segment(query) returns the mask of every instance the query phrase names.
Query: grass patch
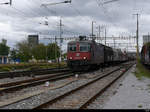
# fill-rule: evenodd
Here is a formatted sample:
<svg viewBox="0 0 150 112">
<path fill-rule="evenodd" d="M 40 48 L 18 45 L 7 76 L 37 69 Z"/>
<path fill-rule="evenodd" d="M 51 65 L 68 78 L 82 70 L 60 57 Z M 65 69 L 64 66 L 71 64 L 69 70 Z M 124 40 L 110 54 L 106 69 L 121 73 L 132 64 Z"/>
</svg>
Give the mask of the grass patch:
<svg viewBox="0 0 150 112">
<path fill-rule="evenodd" d="M 137 67 L 137 68 L 135 72 L 135 76 L 140 80 L 143 76 L 144 77 L 150 78 L 150 71 L 145 68 L 139 60 L 136 67 Z"/>
<path fill-rule="evenodd" d="M 140 105 L 138 105 L 138 108 L 142 108 L 143 107 L 140 103 Z"/>
<path fill-rule="evenodd" d="M 23 64 L 1 64 L 0 67 L 0 72 L 12 71 L 17 70 L 31 70 L 42 69 L 57 68 L 59 65 L 56 63 L 23 63 L 25 64 L 21 63 Z M 61 67 L 67 67 L 67 64 L 65 62 L 61 62 L 63 63 L 60 63 Z"/>
</svg>

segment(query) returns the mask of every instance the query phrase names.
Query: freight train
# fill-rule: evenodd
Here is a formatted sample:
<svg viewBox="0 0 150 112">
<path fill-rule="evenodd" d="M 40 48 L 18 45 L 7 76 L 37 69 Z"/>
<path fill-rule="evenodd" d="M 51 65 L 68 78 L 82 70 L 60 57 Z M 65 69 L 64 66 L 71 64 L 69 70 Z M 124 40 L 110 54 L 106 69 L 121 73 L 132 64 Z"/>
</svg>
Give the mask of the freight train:
<svg viewBox="0 0 150 112">
<path fill-rule="evenodd" d="M 143 46 L 141 52 L 141 62 L 146 65 L 150 65 L 150 42 L 144 45 Z"/>
<path fill-rule="evenodd" d="M 122 52 L 122 51 L 118 49 L 114 49 L 110 47 L 104 45 L 96 42 L 93 40 L 87 40 L 85 36 L 79 36 L 79 40 L 69 42 L 67 47 L 67 64 L 70 69 L 74 71 L 89 70 L 87 69 L 99 68 L 99 67 L 103 68 L 105 66 L 118 63 L 124 62 L 129 60 L 130 59 L 127 54 L 128 53 Z"/>
</svg>

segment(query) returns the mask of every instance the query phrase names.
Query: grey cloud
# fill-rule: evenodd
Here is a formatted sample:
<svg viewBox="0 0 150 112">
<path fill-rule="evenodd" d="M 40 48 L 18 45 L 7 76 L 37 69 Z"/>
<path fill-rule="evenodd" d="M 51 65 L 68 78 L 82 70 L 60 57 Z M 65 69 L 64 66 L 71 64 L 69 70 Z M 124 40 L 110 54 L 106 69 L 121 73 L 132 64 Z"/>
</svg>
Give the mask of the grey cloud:
<svg viewBox="0 0 150 112">
<path fill-rule="evenodd" d="M 103 2 L 106 0 L 72 0 L 72 4 L 63 4 L 52 6 L 48 6 L 47 8 L 41 7 L 41 4 L 50 2 L 52 2 L 50 3 L 64 1 L 62 0 L 14 0 L 13 5 L 12 7 L 8 6 L 0 6 L 0 23 L 6 24 L 10 23 L 11 28 L 11 32 L 25 32 L 26 34 L 35 33 L 39 33 L 47 35 L 54 35 L 59 36 L 59 30 L 58 26 L 59 22 L 59 18 L 61 17 L 63 22 L 63 29 L 64 33 L 62 34 L 65 36 L 69 35 L 68 36 L 72 35 L 73 36 L 79 34 L 87 35 L 91 33 L 91 23 L 92 21 L 96 21 L 95 25 L 94 23 L 94 28 L 99 25 L 106 25 L 108 30 L 108 35 L 113 35 L 111 34 L 115 33 L 115 35 L 119 34 L 123 31 L 133 34 L 136 30 L 136 18 L 131 14 L 139 12 L 145 16 L 145 18 L 140 17 L 140 22 L 142 26 L 140 30 L 141 31 L 140 35 L 148 32 L 149 28 L 148 23 L 149 22 L 146 18 L 149 14 L 150 6 L 149 8 L 150 1 L 146 0 L 120 0 L 117 2 L 111 3 L 103 6 L 103 5 L 98 6 L 98 4 Z M 48 20 L 44 17 L 48 17 L 48 19 L 49 27 L 43 25 L 45 21 L 47 21 Z M 96 29 L 93 30 L 96 31 Z M 41 23 L 43 24 L 38 24 Z"/>
</svg>

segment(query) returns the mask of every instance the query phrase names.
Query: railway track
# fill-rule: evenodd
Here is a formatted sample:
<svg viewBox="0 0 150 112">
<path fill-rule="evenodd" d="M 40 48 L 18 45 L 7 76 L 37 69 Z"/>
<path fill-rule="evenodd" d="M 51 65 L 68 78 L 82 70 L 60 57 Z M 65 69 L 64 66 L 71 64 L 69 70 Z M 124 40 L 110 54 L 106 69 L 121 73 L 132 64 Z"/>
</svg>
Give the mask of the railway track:
<svg viewBox="0 0 150 112">
<path fill-rule="evenodd" d="M 105 73 L 102 75 L 93 79 L 92 81 L 87 82 L 87 83 L 82 85 L 67 92 L 66 92 L 63 94 L 54 98 L 35 107 L 32 109 L 45 109 L 43 108 L 50 109 L 84 109 L 98 96 L 110 86 L 126 72 L 133 64 L 131 66 L 131 64 L 129 65 L 125 65 L 122 67 L 116 68 L 116 69 L 109 72 L 110 73 Z"/>
<path fill-rule="evenodd" d="M 72 76 L 74 76 L 74 73 L 70 72 L 66 72 L 62 73 L 54 74 L 50 76 L 40 77 L 28 80 L 20 81 L 12 83 L 2 84 L 0 86 L 4 88 L 0 88 L 0 94 L 4 93 L 5 94 L 9 93 L 13 94 L 13 92 L 15 92 L 21 89 L 23 89 L 27 87 L 37 86 L 38 85 L 43 84 L 47 81 L 55 81 L 71 77 Z M 41 90 L 29 93 L 30 94 L 25 94 L 24 96 L 24 93 L 21 97 L 13 98 L 11 99 L 13 100 L 9 100 L 9 99 L 3 102 L 0 102 L 0 108 L 4 106 L 5 106 L 18 102 L 22 100 L 24 100 L 37 95 L 43 93 L 47 91 L 48 90 L 44 90 L 47 88 L 43 88 L 45 89 Z M 65 83 L 67 84 L 62 85 L 59 87 L 59 86 L 55 88 L 50 88 L 53 89 L 60 88 L 62 86 L 64 86 L 72 82 L 67 83 L 69 82 Z"/>
<path fill-rule="evenodd" d="M 47 81 L 53 81 L 69 77 L 74 75 L 70 70 L 69 72 L 65 72 L 61 73 L 53 74 L 45 76 L 43 76 L 39 77 L 26 80 L 19 81 L 15 82 L 6 83 L 2 84 L 0 84 L 0 94 L 6 92 L 4 93 L 8 92 L 11 92 L 16 91 L 23 88 L 28 87 L 34 86 L 42 84 Z"/>
<path fill-rule="evenodd" d="M 24 76 L 35 76 L 48 74 L 62 72 L 68 71 L 70 70 L 66 67 L 62 68 L 59 69 L 57 68 L 46 69 L 32 70 L 18 71 L 4 72 L 0 72 L 0 79 L 7 78 L 21 77 Z"/>
</svg>

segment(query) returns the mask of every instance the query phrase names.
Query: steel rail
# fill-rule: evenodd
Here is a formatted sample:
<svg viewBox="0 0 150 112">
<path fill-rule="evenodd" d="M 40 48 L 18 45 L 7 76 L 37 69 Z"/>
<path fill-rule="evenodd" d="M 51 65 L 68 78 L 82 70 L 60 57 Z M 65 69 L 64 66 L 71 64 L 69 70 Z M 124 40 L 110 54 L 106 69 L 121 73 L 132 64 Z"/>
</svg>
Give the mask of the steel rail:
<svg viewBox="0 0 150 112">
<path fill-rule="evenodd" d="M 51 78 L 55 76 L 61 75 L 65 73 L 72 73 L 68 71 L 69 72 L 58 73 L 54 74 L 50 74 L 38 77 L 35 77 L 31 79 L 28 79 L 19 81 L 4 83 L 0 84 L 0 88 L 6 87 L 15 86 L 23 83 L 27 83 L 40 80 L 45 79 Z"/>
<path fill-rule="evenodd" d="M 105 91 L 114 83 L 123 75 L 134 65 L 132 65 L 130 66 L 116 78 L 112 81 L 99 91 L 93 96 L 88 100 L 86 101 L 88 102 L 86 102 L 79 107 L 79 109 L 86 109 L 87 106 L 91 103 L 99 96 Z"/>
<path fill-rule="evenodd" d="M 80 90 L 85 87 L 93 83 L 94 83 L 99 80 L 110 75 L 115 72 L 121 69 L 123 67 L 119 67 L 121 68 L 118 68 L 108 73 L 104 74 L 104 75 L 97 78 L 83 85 L 81 85 L 81 86 L 69 91 L 69 92 L 64 93 L 64 94 L 59 96 L 44 103 L 40 105 L 33 108 L 34 109 L 40 109 L 45 108 L 50 105 L 51 105 L 59 100 L 60 100 L 69 95 L 72 94 L 77 91 Z M 79 106 L 79 110 L 81 107 L 81 109 L 88 105 L 91 100 L 90 98 L 87 102 L 80 107 Z M 115 81 L 120 77 L 122 76 L 120 74 L 119 77 L 118 77 L 108 86 L 107 87 L 107 88 Z M 128 71 L 129 67 L 128 69 L 124 72 Z M 91 98 L 96 98 L 94 97 L 95 95 Z M 125 67 L 127 66 L 126 64 Z M 122 75 L 124 74 L 123 72 Z M 104 88 L 103 91 L 105 90 Z"/>
<path fill-rule="evenodd" d="M 83 85 L 81 85 L 81 86 L 69 91 L 69 92 L 64 93 L 64 94 L 57 97 L 53 99 L 51 99 L 51 100 L 40 105 L 33 108 L 34 109 L 41 109 L 47 107 L 47 106 L 52 104 L 61 99 L 62 99 L 67 96 L 85 87 L 93 83 L 94 83 L 99 80 L 107 76 L 108 76 L 113 73 L 121 69 L 121 67 L 118 68 L 108 73 L 104 74 L 104 75 L 97 78 Z"/>
<path fill-rule="evenodd" d="M 30 70 L 17 71 L 5 72 L 0 72 L 0 79 L 7 78 L 21 77 L 24 76 L 39 75 L 41 75 L 49 73 L 50 75 L 50 73 L 54 73 L 61 72 L 62 70 L 62 72 L 66 70 L 70 70 L 69 69 L 65 67 L 60 69 L 56 68 L 46 69 Z"/>
<path fill-rule="evenodd" d="M 25 83 L 25 82 L 20 84 L 9 87 L 5 87 L 0 89 L 0 93 L 7 92 L 11 92 L 16 91 L 23 88 L 28 87 L 39 85 L 47 81 L 53 81 L 65 78 L 69 77 L 74 76 L 74 74 L 70 72 L 68 73 L 63 73 L 55 75 L 54 75 L 51 77 L 44 79 L 42 77 L 41 81 L 40 79 L 33 81 L 29 80 L 31 81 Z"/>
</svg>

